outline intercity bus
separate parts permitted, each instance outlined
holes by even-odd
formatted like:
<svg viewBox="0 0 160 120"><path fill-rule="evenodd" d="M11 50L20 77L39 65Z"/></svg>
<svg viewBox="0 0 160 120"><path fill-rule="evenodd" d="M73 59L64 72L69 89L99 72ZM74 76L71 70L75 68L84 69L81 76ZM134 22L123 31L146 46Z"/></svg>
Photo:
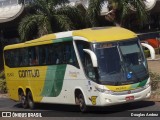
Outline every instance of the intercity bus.
<svg viewBox="0 0 160 120"><path fill-rule="evenodd" d="M145 99L150 97L151 93L150 79L147 64L141 44L136 34L126 29L119 27L100 27L96 28L91 28L79 30L63 32L46 35L36 39L17 44L9 45L4 48L4 63L7 86L10 98L16 101L20 101L24 108L30 107L32 110L36 103L47 103L62 104L79 105L82 112L87 111L88 106L109 106L117 104L128 103Z"/></svg>

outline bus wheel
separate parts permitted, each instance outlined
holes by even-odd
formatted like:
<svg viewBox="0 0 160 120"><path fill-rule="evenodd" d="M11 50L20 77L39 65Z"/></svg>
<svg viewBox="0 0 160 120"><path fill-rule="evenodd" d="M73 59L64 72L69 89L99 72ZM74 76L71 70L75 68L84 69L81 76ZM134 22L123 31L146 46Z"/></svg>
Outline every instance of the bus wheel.
<svg viewBox="0 0 160 120"><path fill-rule="evenodd" d="M31 91L28 91L27 95L28 103L30 109L34 109L35 107L35 103L34 103Z"/></svg>
<svg viewBox="0 0 160 120"><path fill-rule="evenodd" d="M22 91L19 95L19 100L21 104L24 109L28 108L28 102L26 98L26 97Z"/></svg>
<svg viewBox="0 0 160 120"><path fill-rule="evenodd" d="M80 93L79 96L78 101L79 99L79 104L81 112L87 112L87 107L85 102L84 97L82 93Z"/></svg>

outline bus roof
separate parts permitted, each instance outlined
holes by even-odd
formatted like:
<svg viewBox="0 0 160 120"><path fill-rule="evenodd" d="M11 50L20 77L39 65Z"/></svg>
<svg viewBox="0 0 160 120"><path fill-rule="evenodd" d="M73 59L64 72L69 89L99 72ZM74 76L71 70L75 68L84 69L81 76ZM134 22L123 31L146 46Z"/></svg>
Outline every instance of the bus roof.
<svg viewBox="0 0 160 120"><path fill-rule="evenodd" d="M20 48L30 46L39 45L43 43L43 44L47 44L52 43L55 41L56 43L56 39L59 39L67 37L71 37L78 36L86 38L88 41L89 42L98 42L115 41L119 41L121 40L133 38L137 36L134 32L131 31L124 28L118 27L98 27L94 28L90 28L79 30L63 32L59 32L59 33L45 35L41 37L40 38L25 42L26 43L22 43L11 45L9 45L4 48L4 50L11 49Z"/></svg>
<svg viewBox="0 0 160 120"><path fill-rule="evenodd" d="M99 28L92 28L81 30L80 30L73 32L73 36L77 36L86 37L84 38L88 39L89 42L98 42L113 41L122 40L136 37L137 35L133 32L124 28L118 27L107 27L101 28L101 27Z"/></svg>

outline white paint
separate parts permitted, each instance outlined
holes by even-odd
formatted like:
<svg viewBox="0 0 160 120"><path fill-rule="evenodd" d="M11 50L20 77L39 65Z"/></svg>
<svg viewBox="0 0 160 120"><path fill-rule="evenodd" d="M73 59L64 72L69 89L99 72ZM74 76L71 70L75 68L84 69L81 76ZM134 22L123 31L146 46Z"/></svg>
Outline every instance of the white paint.
<svg viewBox="0 0 160 120"><path fill-rule="evenodd" d="M150 45L145 43L141 43L142 45L143 46L149 49L151 56L151 60L154 60L155 58L155 52L154 48Z"/></svg>
<svg viewBox="0 0 160 120"><path fill-rule="evenodd" d="M79 40L87 41L89 40L85 38L80 36L73 36L73 39L74 41Z"/></svg>
<svg viewBox="0 0 160 120"><path fill-rule="evenodd" d="M88 49L82 49L89 54L91 58L93 66L93 67L97 67L98 66L97 62L97 58L94 52Z"/></svg>
<svg viewBox="0 0 160 120"><path fill-rule="evenodd" d="M72 32L74 31L65 31L67 32L63 32L55 33L57 39L60 38L71 37L72 36Z"/></svg>
<svg viewBox="0 0 160 120"><path fill-rule="evenodd" d="M84 94L86 91L85 91L86 89L85 82L87 82L87 80L82 70L75 67L71 65L67 65L65 73L64 78L62 89L62 90L58 96L56 97L43 97L42 101L40 102L45 103L51 103L68 104L75 104L75 97L74 92L76 88L77 87L82 88L80 89L84 90Z"/></svg>

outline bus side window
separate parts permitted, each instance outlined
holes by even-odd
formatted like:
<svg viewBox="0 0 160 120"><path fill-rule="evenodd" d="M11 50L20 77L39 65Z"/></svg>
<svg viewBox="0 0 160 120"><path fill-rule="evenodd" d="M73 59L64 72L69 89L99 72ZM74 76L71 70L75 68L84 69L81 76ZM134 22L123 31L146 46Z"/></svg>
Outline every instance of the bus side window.
<svg viewBox="0 0 160 120"><path fill-rule="evenodd" d="M23 53L22 51L23 57L23 66L28 66L29 64L29 59L28 52L28 48L23 48Z"/></svg>
<svg viewBox="0 0 160 120"><path fill-rule="evenodd" d="M69 42L65 44L64 56L63 54L64 58L64 60L66 64L70 64L79 68L78 62L76 56L74 48L72 42Z"/></svg>
<svg viewBox="0 0 160 120"><path fill-rule="evenodd" d="M54 50L52 46L53 45L48 45L47 48L46 52L47 56L47 60L46 60L48 65L49 64L51 64L49 65L54 64L53 59Z"/></svg>
<svg viewBox="0 0 160 120"><path fill-rule="evenodd" d="M17 49L13 50L14 52L14 60L15 58L14 63L14 67L19 67L20 65L20 61L19 57L20 51Z"/></svg>
<svg viewBox="0 0 160 120"><path fill-rule="evenodd" d="M7 50L9 51L5 51L5 64L10 67L15 67L13 66L14 60L13 62L14 58L13 50Z"/></svg>
<svg viewBox="0 0 160 120"><path fill-rule="evenodd" d="M47 54L48 52L47 58L47 62L48 60L47 64L54 65L58 64L57 59L58 59L57 50L56 52L57 44L52 44L48 46L47 49L48 49L47 52L48 50Z"/></svg>
<svg viewBox="0 0 160 120"><path fill-rule="evenodd" d="M17 59L15 59L15 52L17 51L13 50L9 50L8 53L9 53L8 58L9 56L8 60L9 58L8 62L9 61L8 65L10 66L8 67L16 67L17 61Z"/></svg>
<svg viewBox="0 0 160 120"><path fill-rule="evenodd" d="M20 62L19 66L23 66L23 52L24 52L22 48L20 49L19 50L19 55L18 60L19 58L19 64Z"/></svg>
<svg viewBox="0 0 160 120"><path fill-rule="evenodd" d="M46 65L46 46L39 46L39 64L42 65Z"/></svg>
<svg viewBox="0 0 160 120"><path fill-rule="evenodd" d="M95 75L95 73L93 65L90 57L88 53L84 53L84 64L83 62L85 71L87 75L87 76L93 80L96 80Z"/></svg>
<svg viewBox="0 0 160 120"><path fill-rule="evenodd" d="M34 47L30 47L29 50L29 63L31 66L36 65L38 65L38 48Z"/></svg>
<svg viewBox="0 0 160 120"><path fill-rule="evenodd" d="M63 45L61 45L58 43L59 44L55 44L53 45L55 49L54 48L55 51L54 56L54 60L55 64L63 64L64 61L63 56Z"/></svg>
<svg viewBox="0 0 160 120"><path fill-rule="evenodd" d="M92 80L95 81L96 79L94 68L92 64L91 58L90 58L89 54L86 53L82 50L85 49L90 49L89 43L84 41L78 41L77 39L76 43L79 55L83 66L83 68L87 76L88 77Z"/></svg>
<svg viewBox="0 0 160 120"><path fill-rule="evenodd" d="M28 49L26 48L20 48L19 51L19 59L20 65L18 66L28 66L29 65L28 54Z"/></svg>

